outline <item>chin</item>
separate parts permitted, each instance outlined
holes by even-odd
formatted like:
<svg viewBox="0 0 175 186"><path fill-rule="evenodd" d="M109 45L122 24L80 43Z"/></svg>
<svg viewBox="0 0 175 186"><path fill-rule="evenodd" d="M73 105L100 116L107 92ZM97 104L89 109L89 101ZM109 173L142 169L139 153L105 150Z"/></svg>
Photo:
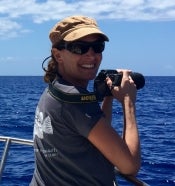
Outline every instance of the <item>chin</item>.
<svg viewBox="0 0 175 186"><path fill-rule="evenodd" d="M91 80L95 79L96 75L96 73L94 74L89 76L85 79Z"/></svg>

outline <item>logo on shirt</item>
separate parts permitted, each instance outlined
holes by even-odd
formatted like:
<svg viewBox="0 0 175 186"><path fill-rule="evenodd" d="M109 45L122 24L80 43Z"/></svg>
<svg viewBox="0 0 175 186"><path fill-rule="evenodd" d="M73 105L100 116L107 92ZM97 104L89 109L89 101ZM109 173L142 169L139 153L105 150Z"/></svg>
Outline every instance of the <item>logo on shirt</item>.
<svg viewBox="0 0 175 186"><path fill-rule="evenodd" d="M85 116L90 119L93 117L87 113L86 112Z"/></svg>
<svg viewBox="0 0 175 186"><path fill-rule="evenodd" d="M53 129L51 124L51 120L49 116L48 116L44 118L43 113L39 111L39 109L37 106L35 115L34 130L34 136L36 135L41 139L43 139L43 133L52 134L53 134Z"/></svg>

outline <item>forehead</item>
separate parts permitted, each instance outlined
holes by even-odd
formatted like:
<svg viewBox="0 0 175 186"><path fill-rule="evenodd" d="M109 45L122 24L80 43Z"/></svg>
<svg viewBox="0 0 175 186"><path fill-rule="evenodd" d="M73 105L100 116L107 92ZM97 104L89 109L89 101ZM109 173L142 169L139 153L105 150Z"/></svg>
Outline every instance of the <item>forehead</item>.
<svg viewBox="0 0 175 186"><path fill-rule="evenodd" d="M99 39L102 37L98 34L93 34L85 36L78 40L79 41L94 41Z"/></svg>

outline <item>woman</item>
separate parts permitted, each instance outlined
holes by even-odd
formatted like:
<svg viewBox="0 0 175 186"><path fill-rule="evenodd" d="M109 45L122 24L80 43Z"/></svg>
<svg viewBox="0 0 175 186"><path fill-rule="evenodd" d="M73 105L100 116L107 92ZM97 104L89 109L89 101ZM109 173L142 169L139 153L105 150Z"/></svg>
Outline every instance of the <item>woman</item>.
<svg viewBox="0 0 175 186"><path fill-rule="evenodd" d="M106 78L106 82L110 89L113 96L105 97L101 105L95 100L84 102L68 101L56 96L48 87L41 97L36 110L34 130L34 146L36 167L32 181L30 186L52 186L56 185L61 186L110 186L114 185L115 176L114 171L114 166L123 174L135 175L138 171L140 167L140 145L138 131L135 116L136 86L130 76L131 71L127 70L117 70L123 73L121 85L113 87L112 82L110 78ZM94 79L99 68L102 59L102 55L105 45L105 41L108 41L108 37L99 29L95 20L84 16L72 16L65 19L55 25L51 31L49 36L52 43L51 58L44 78L51 88L59 92L64 97L70 97L80 95L89 95L87 88L89 80ZM112 100L116 99L122 104L124 117L123 137L120 137L118 133L111 127L112 109Z"/></svg>

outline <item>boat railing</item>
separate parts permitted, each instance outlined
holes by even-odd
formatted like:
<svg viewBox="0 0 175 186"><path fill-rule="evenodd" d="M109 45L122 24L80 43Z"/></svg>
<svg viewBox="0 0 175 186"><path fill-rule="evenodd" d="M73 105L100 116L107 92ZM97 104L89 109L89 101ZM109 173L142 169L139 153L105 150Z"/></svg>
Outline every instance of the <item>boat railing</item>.
<svg viewBox="0 0 175 186"><path fill-rule="evenodd" d="M0 136L0 140L1 142L5 142L5 144L1 159L0 166L0 182L1 182L3 171L5 167L6 159L7 161L8 154L10 147L11 144L13 143L17 144L21 144L26 145L33 146L33 140L29 140L17 138L10 137Z"/></svg>
<svg viewBox="0 0 175 186"><path fill-rule="evenodd" d="M4 150L2 154L0 165L0 182L1 182L3 171L5 167L5 165L8 155L9 149L10 151L10 146L12 143L24 145L33 146L33 140L29 140L25 139L17 138L10 137L0 136L0 142L5 142ZM133 184L133 185L138 186L149 186L149 185L142 181L138 179L134 176L121 174L117 169L115 169L116 175L118 175L122 177Z"/></svg>

